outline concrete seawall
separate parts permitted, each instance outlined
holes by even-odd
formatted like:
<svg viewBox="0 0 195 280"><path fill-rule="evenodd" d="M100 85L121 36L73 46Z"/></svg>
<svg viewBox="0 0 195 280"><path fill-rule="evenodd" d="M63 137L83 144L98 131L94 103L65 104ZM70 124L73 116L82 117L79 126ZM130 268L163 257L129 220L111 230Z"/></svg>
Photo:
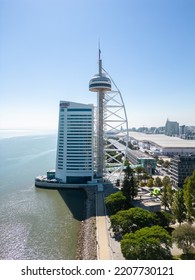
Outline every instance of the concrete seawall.
<svg viewBox="0 0 195 280"><path fill-rule="evenodd" d="M97 186L97 184L73 184L59 183L55 182L55 183L44 181L39 181L35 180L35 187L45 188L52 189L70 188L84 188L92 186Z"/></svg>

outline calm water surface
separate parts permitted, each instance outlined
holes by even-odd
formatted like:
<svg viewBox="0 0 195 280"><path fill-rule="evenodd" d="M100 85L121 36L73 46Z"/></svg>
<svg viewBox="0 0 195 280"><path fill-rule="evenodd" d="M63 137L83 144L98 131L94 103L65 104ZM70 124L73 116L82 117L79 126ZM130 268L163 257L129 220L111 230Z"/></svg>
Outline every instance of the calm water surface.
<svg viewBox="0 0 195 280"><path fill-rule="evenodd" d="M56 135L39 135L17 136L10 133L7 137L0 137L0 259L74 259L75 257L77 238L79 227L79 220L82 219L81 214L83 209L84 193L74 190L64 190L59 193L57 190L45 190L34 187L34 180L35 176L46 173L47 170L55 168L56 146Z"/></svg>

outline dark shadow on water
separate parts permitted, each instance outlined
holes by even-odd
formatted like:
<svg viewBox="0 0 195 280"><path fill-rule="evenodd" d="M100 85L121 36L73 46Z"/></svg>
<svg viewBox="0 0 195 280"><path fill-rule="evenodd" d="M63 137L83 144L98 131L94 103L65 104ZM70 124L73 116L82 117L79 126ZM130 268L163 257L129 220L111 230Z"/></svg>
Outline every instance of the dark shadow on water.
<svg viewBox="0 0 195 280"><path fill-rule="evenodd" d="M86 194L84 190L82 189L62 189L58 190L59 193L66 204L71 212L73 216L76 220L81 221L85 219L85 212L86 198Z"/></svg>
<svg viewBox="0 0 195 280"><path fill-rule="evenodd" d="M98 209L102 210L103 211L98 211L98 215L103 217L106 213L104 210L105 206L104 205L104 198L114 192L116 192L116 188L114 188L109 185L104 187L104 192L102 193L102 197L99 201L97 197L98 193L96 187L78 188L62 188L60 189L56 187L50 188L49 189L57 190L60 195L69 209L75 219L79 221L82 221L92 217L96 217L96 211ZM97 209L96 208L96 203L97 205L100 201L100 204ZM37 188L44 189L46 188L38 187Z"/></svg>

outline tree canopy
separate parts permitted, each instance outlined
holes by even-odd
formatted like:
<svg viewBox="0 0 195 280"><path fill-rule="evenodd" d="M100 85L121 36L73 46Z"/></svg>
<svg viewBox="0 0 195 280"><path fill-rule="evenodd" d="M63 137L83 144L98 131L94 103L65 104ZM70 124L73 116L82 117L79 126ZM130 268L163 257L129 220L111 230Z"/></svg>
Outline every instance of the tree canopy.
<svg viewBox="0 0 195 280"><path fill-rule="evenodd" d="M135 178L133 177L135 176L132 176L128 179L129 178L125 178L122 185L122 189L121 190L123 194L126 198L129 203L137 196L138 191L137 182Z"/></svg>
<svg viewBox="0 0 195 280"><path fill-rule="evenodd" d="M184 224L180 225L176 228L175 229L172 234L173 238L173 239L177 244L178 248L182 249L185 255L186 254L193 252L195 244L195 227L194 227L188 223L186 223Z"/></svg>
<svg viewBox="0 0 195 280"><path fill-rule="evenodd" d="M147 187L152 188L154 186L154 182L153 178L149 178L147 183Z"/></svg>
<svg viewBox="0 0 195 280"><path fill-rule="evenodd" d="M174 193L174 196L172 206L172 210L173 214L177 220L180 225L183 221L184 221L186 217L186 212L185 214L186 209L184 203L184 201L183 190L182 189L178 190L178 191Z"/></svg>
<svg viewBox="0 0 195 280"><path fill-rule="evenodd" d="M118 212L110 217L111 224L113 228L114 231L123 234L136 231L137 230L143 227L150 226L152 226L158 223L158 218L156 214L140 208L136 207L135 208L131 208L127 210L122 210Z"/></svg>
<svg viewBox="0 0 195 280"><path fill-rule="evenodd" d="M186 209L186 217L188 222L191 223L194 221L195 215L195 211L193 207L193 202L195 202L195 170L192 175L192 176L187 177L184 182L183 189L184 198L184 202Z"/></svg>
<svg viewBox="0 0 195 280"><path fill-rule="evenodd" d="M134 172L132 168L131 168L129 163L127 160L126 164L126 168L124 170L125 176L123 181L122 188L121 190L123 194L126 198L129 204L137 195L138 191L138 186L136 178L134 176Z"/></svg>
<svg viewBox="0 0 195 280"><path fill-rule="evenodd" d="M132 260L139 260L137 259L146 260L168 260L172 258L170 249L172 246L172 239L166 230L159 226L153 226L151 227L145 227L139 230L134 233L125 234L121 242L121 249L125 259Z"/></svg>
<svg viewBox="0 0 195 280"><path fill-rule="evenodd" d="M173 196L174 190L173 192L172 187L170 183L167 184L166 183L162 189L162 193L161 200L163 206L164 204L165 208L166 210L166 208L171 209L173 201Z"/></svg>
<svg viewBox="0 0 195 280"><path fill-rule="evenodd" d="M108 211L109 215L113 215L117 213L119 211L123 209L123 210L127 209L128 206L128 209L130 205L127 203L127 199L126 198L121 191L119 191L117 192L112 194L105 198L105 204Z"/></svg>
<svg viewBox="0 0 195 280"><path fill-rule="evenodd" d="M157 225L162 226L164 228L168 228L170 224L170 223L174 223L175 221L174 216L172 214L165 211L160 211L155 213L158 218L158 222Z"/></svg>
<svg viewBox="0 0 195 280"><path fill-rule="evenodd" d="M162 180L162 185L165 186L166 186L171 183L170 178L169 176L164 176Z"/></svg>
<svg viewBox="0 0 195 280"><path fill-rule="evenodd" d="M156 179L154 181L154 185L157 187L161 187L162 185L162 181L160 177L156 177Z"/></svg>

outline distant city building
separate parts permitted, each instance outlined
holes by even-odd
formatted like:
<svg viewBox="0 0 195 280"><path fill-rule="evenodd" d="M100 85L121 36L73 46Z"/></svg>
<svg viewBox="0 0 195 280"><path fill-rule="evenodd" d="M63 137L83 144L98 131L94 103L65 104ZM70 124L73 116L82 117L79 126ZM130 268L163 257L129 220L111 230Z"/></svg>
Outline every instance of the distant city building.
<svg viewBox="0 0 195 280"><path fill-rule="evenodd" d="M195 138L195 126L185 126L185 133L184 138L190 140L194 140Z"/></svg>
<svg viewBox="0 0 195 280"><path fill-rule="evenodd" d="M155 159L149 155L140 151L136 150L134 150L128 149L127 156L128 159L132 165L140 165L145 168L146 172L151 175L155 173L156 165L156 159Z"/></svg>
<svg viewBox="0 0 195 280"><path fill-rule="evenodd" d="M174 136L179 135L179 123L175 121L170 121L168 119L165 125L165 135L170 136Z"/></svg>
<svg viewBox="0 0 195 280"><path fill-rule="evenodd" d="M149 132L153 134L153 132L154 134L157 128L155 127L150 127Z"/></svg>
<svg viewBox="0 0 195 280"><path fill-rule="evenodd" d="M179 135L182 139L183 137L181 136L184 136L186 131L186 126L185 125L181 125L180 127L179 125Z"/></svg>
<svg viewBox="0 0 195 280"><path fill-rule="evenodd" d="M171 159L171 164L170 168L171 172L171 180L174 186L178 187L182 187L187 176L191 176L193 172L195 169L195 154L191 154L193 155L186 155L174 156L172 160Z"/></svg>
<svg viewBox="0 0 195 280"><path fill-rule="evenodd" d="M129 131L140 132L148 134L164 134L165 130L165 127L153 127L147 128L149 127L142 127L138 128L132 127L134 128L129 128Z"/></svg>
<svg viewBox="0 0 195 280"><path fill-rule="evenodd" d="M94 132L93 124L94 120L93 113L93 105L89 105L66 101L60 101L59 108L59 119L58 136L57 147L56 168L56 172L55 176L58 181L65 183L73 184L84 183L93 179L93 173L94 151L93 144Z"/></svg>
<svg viewBox="0 0 195 280"><path fill-rule="evenodd" d="M165 127L163 125L162 127L158 127L159 134L164 134L165 130Z"/></svg>

